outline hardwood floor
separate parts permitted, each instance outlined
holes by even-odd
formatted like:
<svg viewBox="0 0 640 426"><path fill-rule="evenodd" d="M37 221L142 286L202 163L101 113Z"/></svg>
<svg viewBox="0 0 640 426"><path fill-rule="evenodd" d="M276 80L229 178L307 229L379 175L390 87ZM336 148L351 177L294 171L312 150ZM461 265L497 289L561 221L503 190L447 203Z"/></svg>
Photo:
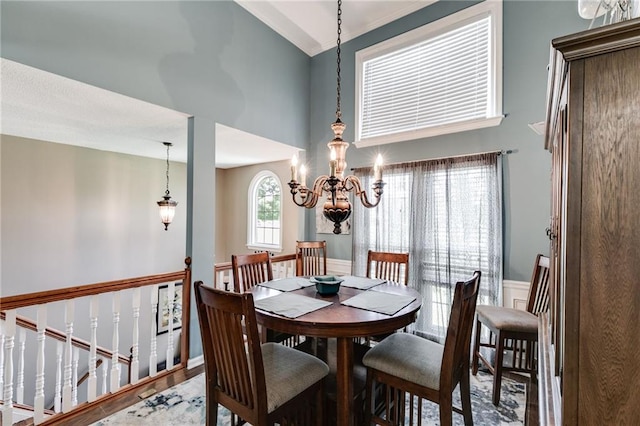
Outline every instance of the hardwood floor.
<svg viewBox="0 0 640 426"><path fill-rule="evenodd" d="M179 369L162 377L155 381L138 388L133 392L127 393L111 398L103 403L99 404L94 408L86 410L70 419L66 419L62 421L64 423L56 422L52 424L66 424L70 421L75 425L89 425L104 418L139 402L140 401L169 388L183 382L204 372L204 364L190 369ZM17 424L20 426L28 426L33 425L33 417Z"/></svg>

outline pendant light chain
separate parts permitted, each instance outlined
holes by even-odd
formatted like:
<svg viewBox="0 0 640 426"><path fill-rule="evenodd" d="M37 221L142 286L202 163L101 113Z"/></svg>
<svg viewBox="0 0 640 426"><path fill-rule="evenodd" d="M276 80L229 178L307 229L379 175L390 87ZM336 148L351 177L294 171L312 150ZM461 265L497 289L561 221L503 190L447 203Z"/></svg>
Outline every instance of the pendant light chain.
<svg viewBox="0 0 640 426"><path fill-rule="evenodd" d="M169 151L171 144L169 143L165 143L167 149L166 164L166 189L165 193L168 197L170 193L169 188Z"/></svg>
<svg viewBox="0 0 640 426"><path fill-rule="evenodd" d="M340 95L341 89L341 78L340 74L341 68L341 29L342 17L341 19L342 11L341 7L342 3L342 0L338 0L337 21L337 104L336 115L337 121L341 121L341 99Z"/></svg>

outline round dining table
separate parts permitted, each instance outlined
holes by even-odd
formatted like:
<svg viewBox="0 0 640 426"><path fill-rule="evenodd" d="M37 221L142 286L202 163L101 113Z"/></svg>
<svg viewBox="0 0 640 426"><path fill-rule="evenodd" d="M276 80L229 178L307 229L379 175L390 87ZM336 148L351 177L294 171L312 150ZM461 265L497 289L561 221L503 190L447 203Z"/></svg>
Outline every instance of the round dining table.
<svg viewBox="0 0 640 426"><path fill-rule="evenodd" d="M363 290L342 286L337 294L330 296L321 296L313 286L288 292L331 302L330 305L295 318L288 318L277 314L256 309L257 322L267 329L290 334L312 337L337 339L336 368L337 426L347 426L353 423L353 390L354 338L388 334L403 328L416 320L417 313L422 303L421 295L413 288L393 283L386 283L375 286L375 290ZM364 291L375 291L413 297L415 300L394 314L390 315L344 305L340 303ZM280 291L256 285L251 291L255 300L278 295Z"/></svg>

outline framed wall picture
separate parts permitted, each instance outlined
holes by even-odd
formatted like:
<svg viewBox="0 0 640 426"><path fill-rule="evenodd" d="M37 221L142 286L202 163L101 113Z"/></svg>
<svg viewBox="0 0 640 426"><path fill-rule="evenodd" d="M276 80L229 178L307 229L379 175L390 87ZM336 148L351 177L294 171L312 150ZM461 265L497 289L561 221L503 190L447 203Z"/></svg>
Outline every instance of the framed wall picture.
<svg viewBox="0 0 640 426"><path fill-rule="evenodd" d="M179 329L182 325L182 282L177 282L174 287L174 293L170 298L169 293L168 285L163 285L158 288L158 297L157 326L157 335L168 332L169 328L170 311L173 306L173 329Z"/></svg>

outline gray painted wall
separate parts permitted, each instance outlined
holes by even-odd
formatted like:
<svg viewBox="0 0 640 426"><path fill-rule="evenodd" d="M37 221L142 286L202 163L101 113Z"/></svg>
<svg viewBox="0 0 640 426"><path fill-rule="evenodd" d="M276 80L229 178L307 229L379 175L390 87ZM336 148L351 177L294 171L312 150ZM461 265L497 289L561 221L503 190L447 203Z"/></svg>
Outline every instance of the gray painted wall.
<svg viewBox="0 0 640 426"><path fill-rule="evenodd" d="M539 252L548 254L548 241L544 231L548 224L550 204L550 154L543 149L542 138L527 127L528 123L540 121L545 118L545 103L550 40L558 36L587 29L589 22L578 18L576 1L510 1L503 2L503 111L507 116L499 127L459 133L406 142L359 149L352 145L346 154L349 167L372 165L376 151L382 152L387 163L416 160L505 149L514 150L513 154L504 157L504 199L505 211L504 254L505 279L529 281L535 256ZM342 45L342 104L343 120L347 125L345 140L354 140L355 52L362 49L460 10L476 2L440 1L428 7ZM328 166L328 151L325 144L334 137L329 126L335 119L335 79L336 55L335 49L313 57L311 75L311 144L308 154L315 173L326 173ZM326 234L315 235L313 216L309 211L307 234L309 238L327 239L332 248L332 257L351 259L351 236L338 236ZM349 16L343 14L343 21L348 22Z"/></svg>
<svg viewBox="0 0 640 426"><path fill-rule="evenodd" d="M178 256L179 261L187 254L193 257L193 279L212 283L215 257L215 173L214 166L215 122L220 123L305 149L308 139L310 58L233 2L169 2L67 2L43 1L39 2L0 2L0 50L5 58L139 99L193 115L185 142L189 145L189 161L187 166L186 223L186 251ZM195 310L191 319L191 356L202 354Z"/></svg>
<svg viewBox="0 0 640 426"><path fill-rule="evenodd" d="M171 196L179 203L174 221L166 232L160 221L156 202L164 195L166 161L3 135L0 144L2 155L1 171L2 219L2 272L0 293L5 296L180 270L184 268L186 221L186 164L170 162Z"/></svg>
<svg viewBox="0 0 640 426"><path fill-rule="evenodd" d="M193 115L188 136L189 158L186 174L186 249L175 262L187 254L193 257L194 278L211 282L215 251L215 214L214 127L217 122L305 149L310 163L315 165L314 173L326 169L326 144L332 137L329 126L335 117L335 51L329 51L311 59L233 2L46 2L0 2L0 50L5 58ZM544 230L548 223L550 157L542 148L542 139L527 128L526 123L543 119L549 41L554 37L584 29L589 25L577 16L575 1L513 1L504 2L504 112L509 114L500 127L382 146L386 161L393 162L502 149L516 150L505 162L505 278L528 280L534 254L548 251ZM469 4L461 1L442 1L343 45L343 115L347 126L346 140L353 140L354 58L355 51L446 15ZM351 238L321 234L332 247L332 257L350 259ZM376 149L350 148L348 155L349 166L369 165ZM192 315L191 356L202 353L195 311ZM308 227L307 238L315 238L312 210L306 213ZM2 275L10 252L2 244ZM8 230L1 228L3 242ZM3 188L16 183L3 181ZM3 190L2 207L7 209Z"/></svg>

